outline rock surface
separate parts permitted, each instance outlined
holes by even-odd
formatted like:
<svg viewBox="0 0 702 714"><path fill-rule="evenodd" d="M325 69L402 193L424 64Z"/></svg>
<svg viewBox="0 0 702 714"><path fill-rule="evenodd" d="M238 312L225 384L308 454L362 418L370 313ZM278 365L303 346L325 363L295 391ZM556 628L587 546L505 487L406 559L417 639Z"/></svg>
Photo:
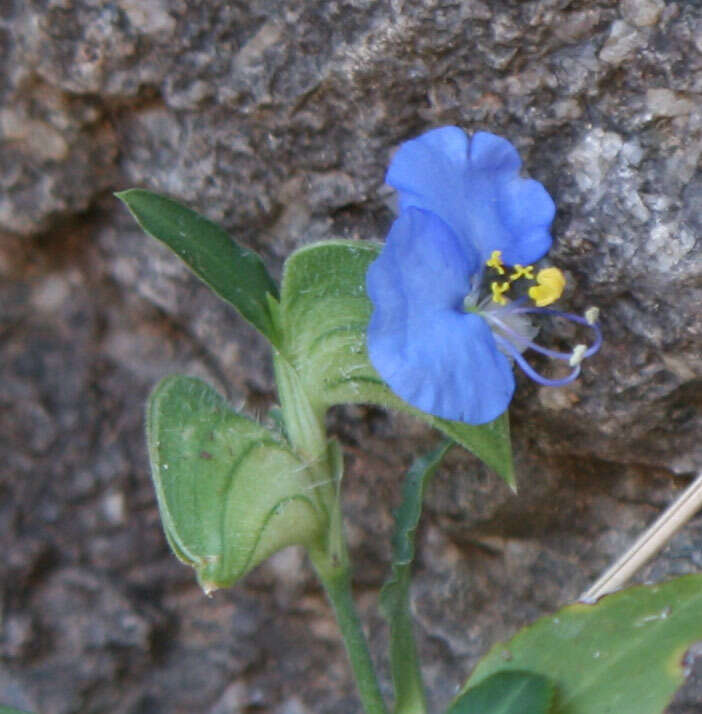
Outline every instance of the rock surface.
<svg viewBox="0 0 702 714"><path fill-rule="evenodd" d="M430 127L451 124L500 133L517 144L529 173L545 184L558 205L552 260L569 273L568 309L600 306L606 344L575 385L557 392L522 381L511 413L521 493L518 499L467 455L454 451L431 488L421 536L414 594L431 701L438 711L489 644L574 598L702 466L702 170L702 8L699 2L538 0L533 2L428 0L255 2L159 0L7 0L0 4L0 345L0 446L5 467L0 475L2 622L0 637L0 701L44 714L108 711L118 714L265 712L292 714L359 711L341 645L307 564L295 550L278 555L234 589L206 600L163 542L141 434L143 402L153 382L172 371L202 376L257 415L275 400L265 344L161 247L143 237L110 192L135 184L173 195L225 225L240 241L260 251L275 273L292 248L331 236L382 240L392 218L383 170L398 143ZM416 422L364 407L335 409L329 424L348 449L347 512L361 606L379 659L387 636L377 617L375 594L384 576L400 475L414 452L435 438ZM657 578L701 569L702 520L697 519L641 577ZM692 662L693 674L669 711L684 714L702 711L702 678Z"/></svg>

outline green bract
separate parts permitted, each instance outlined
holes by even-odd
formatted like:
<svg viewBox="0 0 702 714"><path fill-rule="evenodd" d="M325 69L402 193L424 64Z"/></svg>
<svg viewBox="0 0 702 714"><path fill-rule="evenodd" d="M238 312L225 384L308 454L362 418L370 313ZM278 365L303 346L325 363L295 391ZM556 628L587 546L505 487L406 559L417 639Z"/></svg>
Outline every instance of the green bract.
<svg viewBox="0 0 702 714"><path fill-rule="evenodd" d="M163 524L169 542L177 556L196 570L199 582L206 591L230 585L275 551L292 544L312 545L320 539L326 525L326 513L319 502L306 465L283 443L257 423L234 412L214 390L198 379L174 376L165 379L156 387L149 400L147 416L148 445L153 477Z"/></svg>

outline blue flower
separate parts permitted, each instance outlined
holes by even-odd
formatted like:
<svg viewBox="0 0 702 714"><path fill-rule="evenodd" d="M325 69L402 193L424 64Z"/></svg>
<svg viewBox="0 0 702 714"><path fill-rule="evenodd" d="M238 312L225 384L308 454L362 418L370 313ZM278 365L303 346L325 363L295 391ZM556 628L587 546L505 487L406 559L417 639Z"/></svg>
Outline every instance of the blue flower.
<svg viewBox="0 0 702 714"><path fill-rule="evenodd" d="M580 362L599 348L600 334L592 318L566 317L595 330L595 344L589 348L578 344L572 353L554 352L531 342L535 332L525 316L531 313L563 314L526 304L526 298L507 300L514 283L525 278L535 283L528 292L537 306L550 304L563 290L564 278L556 268L548 268L534 276L531 264L545 255L551 244L549 229L556 207L541 183L519 177L520 159L514 147L505 139L486 133L476 133L471 140L456 126L433 130L401 146L393 158L385 180L399 192L400 212L392 227L383 250L367 271L367 291L374 307L367 333L369 356L374 367L394 392L416 408L442 418L476 424L489 422L505 411L514 393L513 359L533 378L545 384L560 385L576 378L580 370ZM568 377L556 381L543 378L525 361L521 353L530 348L570 363L573 369ZM494 273L487 298L481 295L486 269Z"/></svg>

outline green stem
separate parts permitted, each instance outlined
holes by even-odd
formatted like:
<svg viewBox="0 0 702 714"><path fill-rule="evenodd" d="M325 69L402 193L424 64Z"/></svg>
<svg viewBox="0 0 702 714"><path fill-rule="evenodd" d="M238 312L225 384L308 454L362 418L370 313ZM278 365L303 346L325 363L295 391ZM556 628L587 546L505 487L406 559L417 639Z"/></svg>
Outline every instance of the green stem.
<svg viewBox="0 0 702 714"><path fill-rule="evenodd" d="M335 614L352 668L364 710L368 714L388 714L379 686L361 623L352 597L350 571L345 553L330 554L321 550L316 552L310 551L311 560L324 587Z"/></svg>
<svg viewBox="0 0 702 714"><path fill-rule="evenodd" d="M426 714L427 706L423 682L414 634L414 623L410 613L409 604L409 581L406 586L407 590L406 600L392 619L390 625L390 654L392 674L395 692L395 701L394 714Z"/></svg>
<svg viewBox="0 0 702 714"><path fill-rule="evenodd" d="M337 444L327 440L323 410L315 409L297 372L280 351L274 354L274 367L283 416L289 440L293 448L307 463L307 468L315 481L315 493L328 518L328 531L317 547L308 547L308 552L333 608L343 638L366 714L388 714L380 690L361 623L352 598L350 569L343 531L339 498L339 491L343 468L341 452Z"/></svg>

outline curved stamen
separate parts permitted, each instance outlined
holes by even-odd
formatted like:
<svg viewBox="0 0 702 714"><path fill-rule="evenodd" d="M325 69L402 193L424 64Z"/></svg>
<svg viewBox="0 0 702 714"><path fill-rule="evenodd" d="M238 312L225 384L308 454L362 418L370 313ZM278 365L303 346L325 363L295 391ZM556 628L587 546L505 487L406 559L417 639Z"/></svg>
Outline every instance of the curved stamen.
<svg viewBox="0 0 702 714"><path fill-rule="evenodd" d="M531 349L549 357L565 361L570 361L572 357L572 353L564 353L546 348L530 340L525 336L514 330L493 314L489 313L483 313L484 318L498 327L502 333L511 339L525 345L525 349Z"/></svg>
<svg viewBox="0 0 702 714"><path fill-rule="evenodd" d="M575 322L592 330L595 334L595 341L584 353L583 358L589 357L597 352L601 346L602 342L602 334L598 324L589 322L586 318L573 314L547 308L542 308L527 306L526 307L518 306L512 308L509 312L516 313L528 313L545 314L566 319ZM506 309L510 310L508 305Z"/></svg>
<svg viewBox="0 0 702 714"><path fill-rule="evenodd" d="M576 365L568 376L560 379L551 379L544 377L535 371L523 357L510 341L496 333L495 339L499 346L505 349L525 373L533 380L541 384L554 387L563 386L572 382L579 376L581 369L579 364Z"/></svg>

